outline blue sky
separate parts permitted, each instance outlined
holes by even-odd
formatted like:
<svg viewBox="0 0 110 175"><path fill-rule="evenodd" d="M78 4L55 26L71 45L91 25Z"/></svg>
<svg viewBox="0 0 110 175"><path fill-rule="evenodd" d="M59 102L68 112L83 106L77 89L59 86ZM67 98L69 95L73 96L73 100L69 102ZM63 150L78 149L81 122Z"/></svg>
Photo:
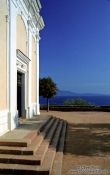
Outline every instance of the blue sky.
<svg viewBox="0 0 110 175"><path fill-rule="evenodd" d="M110 0L41 0L42 8L41 13L44 19L45 23L45 28L41 31L40 50L40 77L50 76L57 84L59 89L82 93L97 93L110 94Z"/></svg>

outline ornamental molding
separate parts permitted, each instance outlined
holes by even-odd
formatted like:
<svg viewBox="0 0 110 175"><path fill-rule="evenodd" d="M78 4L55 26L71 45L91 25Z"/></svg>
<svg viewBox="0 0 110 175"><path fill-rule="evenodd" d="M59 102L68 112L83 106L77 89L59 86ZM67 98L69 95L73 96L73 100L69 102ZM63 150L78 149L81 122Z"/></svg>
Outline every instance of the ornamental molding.
<svg viewBox="0 0 110 175"><path fill-rule="evenodd" d="M17 58L26 64L30 64L29 63L31 60L22 52L18 49L16 51Z"/></svg>
<svg viewBox="0 0 110 175"><path fill-rule="evenodd" d="M22 62L18 60L16 61L17 69L20 70L21 72L25 72L23 73L27 72L27 65Z"/></svg>
<svg viewBox="0 0 110 175"><path fill-rule="evenodd" d="M37 29L42 30L44 27L45 26L44 23L42 16L40 16L40 13L41 5L39 0L34 1L36 0L25 0L23 1L25 5L28 10L28 21L29 19L28 24L32 25L30 26L35 25L35 28L39 28Z"/></svg>
<svg viewBox="0 0 110 175"><path fill-rule="evenodd" d="M42 30L43 29L45 25L42 17L40 14L41 5L39 0L11 0L11 1L14 5L16 9L17 13L16 15L20 14L20 15L26 19L27 23L27 25L31 27L32 28L33 30L33 27L36 32L37 28L40 30Z"/></svg>

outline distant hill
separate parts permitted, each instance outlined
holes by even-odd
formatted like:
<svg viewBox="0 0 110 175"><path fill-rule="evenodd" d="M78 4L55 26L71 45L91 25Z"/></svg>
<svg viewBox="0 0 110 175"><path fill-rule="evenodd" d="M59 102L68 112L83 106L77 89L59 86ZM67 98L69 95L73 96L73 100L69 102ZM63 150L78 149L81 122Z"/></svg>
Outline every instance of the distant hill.
<svg viewBox="0 0 110 175"><path fill-rule="evenodd" d="M77 96L78 94L79 93L70 92L72 91L67 91L59 90L57 94L57 96Z"/></svg>
<svg viewBox="0 0 110 175"><path fill-rule="evenodd" d="M107 94L103 94L91 93L79 93L68 91L59 90L56 96L109 96Z"/></svg>

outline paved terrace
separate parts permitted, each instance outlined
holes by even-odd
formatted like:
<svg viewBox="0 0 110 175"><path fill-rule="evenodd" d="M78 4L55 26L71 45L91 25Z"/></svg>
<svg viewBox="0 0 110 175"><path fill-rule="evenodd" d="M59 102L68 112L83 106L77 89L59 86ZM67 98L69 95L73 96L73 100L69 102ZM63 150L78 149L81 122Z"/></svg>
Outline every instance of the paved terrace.
<svg viewBox="0 0 110 175"><path fill-rule="evenodd" d="M63 159L63 162L62 175L82 175L82 174L86 175L93 174L106 175L110 175L110 112L57 112L51 111L47 114L57 116L63 119L68 121L69 124L67 130L65 147L65 151ZM89 169L94 170L94 172L93 173L88 171L87 170L87 165ZM40 112L44 115L48 113L45 111ZM84 166L85 168L85 173L84 170Z"/></svg>
<svg viewBox="0 0 110 175"><path fill-rule="evenodd" d="M12 139L14 140L15 139L17 140L25 138L31 131L37 130L48 117L47 113L46 115L44 115L36 116L31 119L25 120L27 119L20 119L20 123L18 127L17 128L13 130L8 132L5 134L1 136L0 135L0 139L9 139L7 140Z"/></svg>
<svg viewBox="0 0 110 175"><path fill-rule="evenodd" d="M91 167L98 168L100 172L99 175L106 174L106 175L110 175L110 113L108 112L59 112L51 111L47 113L46 111L41 111L41 115L36 118L24 121L21 121L21 122L20 126L11 132L9 132L0 137L0 139L21 139L25 137L32 131L38 128L42 123L45 119L47 119L48 115L52 115L62 119L67 120L69 124L68 127L66 137L65 149L65 153L63 158L63 162L62 175L69 175L73 174L74 175L78 174L76 167L82 167L87 166ZM89 174L90 173L86 172L82 174L89 175ZM82 173L81 171L80 174Z"/></svg>

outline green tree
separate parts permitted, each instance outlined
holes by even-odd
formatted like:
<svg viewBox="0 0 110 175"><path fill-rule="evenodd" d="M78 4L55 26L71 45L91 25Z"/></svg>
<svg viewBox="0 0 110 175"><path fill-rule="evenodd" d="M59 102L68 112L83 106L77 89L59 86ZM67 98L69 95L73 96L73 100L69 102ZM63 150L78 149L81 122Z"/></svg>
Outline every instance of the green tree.
<svg viewBox="0 0 110 175"><path fill-rule="evenodd" d="M42 96L47 99L47 111L49 111L49 99L53 97L57 94L58 89L56 84L55 83L52 79L53 78L47 77L45 78L40 78L39 83L39 92L40 96Z"/></svg>

